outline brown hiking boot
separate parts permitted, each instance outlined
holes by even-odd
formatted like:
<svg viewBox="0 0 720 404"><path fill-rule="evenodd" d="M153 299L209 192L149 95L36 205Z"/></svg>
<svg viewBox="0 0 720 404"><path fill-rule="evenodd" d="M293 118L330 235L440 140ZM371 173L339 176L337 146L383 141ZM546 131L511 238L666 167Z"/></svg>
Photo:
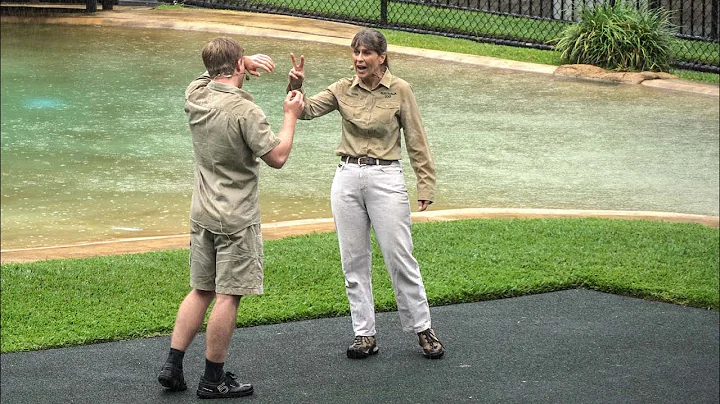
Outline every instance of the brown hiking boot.
<svg viewBox="0 0 720 404"><path fill-rule="evenodd" d="M353 359L362 359L367 357L378 353L379 349L376 344L374 336L356 336L352 345L349 346L347 350L347 357Z"/></svg>
<svg viewBox="0 0 720 404"><path fill-rule="evenodd" d="M433 359L437 359L442 357L444 353L444 349L438 338L436 336L432 328L429 328L424 331L418 333L419 340L419 344L423 350L423 354L426 358Z"/></svg>

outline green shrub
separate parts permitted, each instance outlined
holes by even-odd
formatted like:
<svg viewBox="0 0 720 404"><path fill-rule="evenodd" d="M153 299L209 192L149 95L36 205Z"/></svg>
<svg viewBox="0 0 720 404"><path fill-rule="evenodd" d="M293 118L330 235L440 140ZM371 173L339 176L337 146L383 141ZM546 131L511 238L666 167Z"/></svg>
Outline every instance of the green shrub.
<svg viewBox="0 0 720 404"><path fill-rule="evenodd" d="M593 7L584 7L580 12L581 21L566 28L557 43L556 50L560 52L560 58L563 63L589 64L612 70L623 71L669 71L672 53L671 49L675 40L673 35L676 28L670 21L670 12L663 9L649 9L643 6L637 8L619 0L614 6L606 4Z"/></svg>

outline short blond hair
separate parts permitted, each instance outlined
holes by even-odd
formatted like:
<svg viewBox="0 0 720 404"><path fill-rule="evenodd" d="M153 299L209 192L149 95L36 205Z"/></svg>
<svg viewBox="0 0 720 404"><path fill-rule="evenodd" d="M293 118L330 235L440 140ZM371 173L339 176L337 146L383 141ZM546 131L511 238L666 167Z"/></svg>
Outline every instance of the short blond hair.
<svg viewBox="0 0 720 404"><path fill-rule="evenodd" d="M232 38L226 37L217 37L207 42L202 49L202 57L204 65L211 77L216 77L222 75L232 75L237 67L237 62L244 56L244 50L241 44Z"/></svg>

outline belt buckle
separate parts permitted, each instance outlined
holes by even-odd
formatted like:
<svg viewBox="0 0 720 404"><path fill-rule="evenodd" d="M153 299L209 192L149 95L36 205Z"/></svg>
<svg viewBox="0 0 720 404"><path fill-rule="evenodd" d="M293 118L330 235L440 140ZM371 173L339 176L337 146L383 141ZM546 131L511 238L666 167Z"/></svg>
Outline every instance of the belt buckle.
<svg viewBox="0 0 720 404"><path fill-rule="evenodd" d="M371 158L365 157L359 157L357 161L359 166L364 166L369 165L367 161Z"/></svg>

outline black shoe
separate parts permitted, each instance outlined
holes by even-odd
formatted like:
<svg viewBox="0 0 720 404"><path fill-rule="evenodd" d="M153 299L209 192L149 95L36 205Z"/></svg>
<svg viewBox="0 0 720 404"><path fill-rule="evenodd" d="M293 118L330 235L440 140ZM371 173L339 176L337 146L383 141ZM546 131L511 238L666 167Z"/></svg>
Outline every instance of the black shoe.
<svg viewBox="0 0 720 404"><path fill-rule="evenodd" d="M427 358L432 359L436 359L441 358L444 354L444 348L435 334L434 330L431 328L429 328L424 331L418 333L419 343L423 350L423 355Z"/></svg>
<svg viewBox="0 0 720 404"><path fill-rule="evenodd" d="M187 389L186 383L184 379L183 370L175 367L169 363L165 363L162 368L158 376L158 380L161 385L166 388L170 391L183 391Z"/></svg>
<svg viewBox="0 0 720 404"><path fill-rule="evenodd" d="M376 344L374 336L356 336L352 345L348 347L347 352L347 357L353 359L362 359L367 357L378 353L379 349Z"/></svg>
<svg viewBox="0 0 720 404"><path fill-rule="evenodd" d="M237 376L230 372L226 372L222 379L217 382L211 382L206 380L204 376L201 379L197 391L197 396L202 399L217 398L227 398L247 396L253 394L253 386L250 384L244 384L239 382Z"/></svg>

